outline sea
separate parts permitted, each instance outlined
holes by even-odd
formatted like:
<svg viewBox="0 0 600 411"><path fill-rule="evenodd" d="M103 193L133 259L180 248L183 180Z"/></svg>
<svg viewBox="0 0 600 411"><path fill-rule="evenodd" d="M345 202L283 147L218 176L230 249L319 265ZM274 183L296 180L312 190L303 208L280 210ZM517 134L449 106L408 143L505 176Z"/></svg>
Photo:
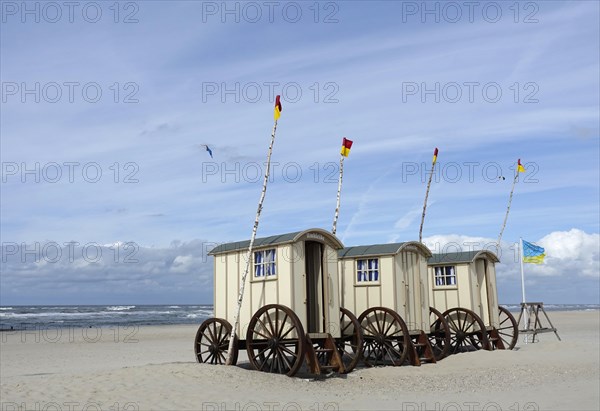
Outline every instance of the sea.
<svg viewBox="0 0 600 411"><path fill-rule="evenodd" d="M0 306L0 330L48 329L60 327L81 328L119 327L157 325L200 324L207 318L213 317L213 305L71 305L49 306L15 306Z"/></svg>
<svg viewBox="0 0 600 411"><path fill-rule="evenodd" d="M88 328L171 325L184 324L200 324L205 320L213 316L213 305L72 305L50 306L18 306L0 306L0 330L10 330L49 329L67 327L74 328ZM591 311L600 310L600 304L545 304L544 308L548 311ZM520 304L508 304L503 306L514 312L519 312Z"/></svg>

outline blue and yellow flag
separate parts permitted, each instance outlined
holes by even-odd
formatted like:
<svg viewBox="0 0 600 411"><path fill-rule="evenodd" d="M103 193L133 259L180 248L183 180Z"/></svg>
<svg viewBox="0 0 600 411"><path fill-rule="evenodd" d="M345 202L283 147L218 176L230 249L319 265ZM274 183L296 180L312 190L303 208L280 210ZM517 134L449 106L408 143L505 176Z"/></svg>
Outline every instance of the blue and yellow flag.
<svg viewBox="0 0 600 411"><path fill-rule="evenodd" d="M544 248L535 245L523 240L523 262L525 263L542 264L545 256L545 252Z"/></svg>

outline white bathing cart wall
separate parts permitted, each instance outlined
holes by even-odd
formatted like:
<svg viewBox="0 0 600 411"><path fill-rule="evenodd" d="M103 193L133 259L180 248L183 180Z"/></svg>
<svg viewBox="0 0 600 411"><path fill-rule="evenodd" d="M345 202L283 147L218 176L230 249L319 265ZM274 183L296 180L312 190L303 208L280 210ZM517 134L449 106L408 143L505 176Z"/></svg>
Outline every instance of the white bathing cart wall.
<svg viewBox="0 0 600 411"><path fill-rule="evenodd" d="M309 229L309 230L255 239L253 257L247 279L237 334L241 341L245 339L247 326L258 309L268 304L279 304L289 307L296 313L306 332L328 332L335 338L341 337L339 322L340 316L338 264L337 253L343 246L337 237L322 229ZM233 326L241 278L243 273L249 240L219 245L208 254L214 256L214 305L215 317L225 319ZM267 261L257 266L257 259Z"/></svg>
<svg viewBox="0 0 600 411"><path fill-rule="evenodd" d="M456 307L470 309L480 316L486 326L498 327L499 320L495 265L499 260L495 254L488 250L435 254L428 261L431 287L430 292L430 299L432 306L441 312Z"/></svg>
<svg viewBox="0 0 600 411"><path fill-rule="evenodd" d="M397 312L407 325L411 334L419 334L421 330L426 333L430 333L429 308L429 289L427 259L432 256L428 248L419 242L397 243L350 247L340 250L338 254L340 270L340 296L341 306L353 312L357 317L368 308L379 306L389 308ZM371 281L363 281L365 277L362 264L372 264L368 260L377 260L378 269L377 280L373 279L374 269L368 270L371 274Z"/></svg>

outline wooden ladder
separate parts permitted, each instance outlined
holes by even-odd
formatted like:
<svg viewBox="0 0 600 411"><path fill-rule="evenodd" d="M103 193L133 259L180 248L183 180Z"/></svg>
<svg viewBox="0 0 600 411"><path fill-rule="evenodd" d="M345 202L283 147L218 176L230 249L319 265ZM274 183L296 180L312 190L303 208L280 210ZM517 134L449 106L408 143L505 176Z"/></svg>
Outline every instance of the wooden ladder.
<svg viewBox="0 0 600 411"><path fill-rule="evenodd" d="M421 329L420 334L416 335L411 335L410 341L409 354L409 359L410 363L414 366L419 366L423 363L436 363L435 355L429 341L428 337Z"/></svg>
<svg viewBox="0 0 600 411"><path fill-rule="evenodd" d="M503 350L506 348L502 339L499 334L497 329L495 327L491 327L493 328L488 332L488 336L490 347L492 350L496 350L500 349Z"/></svg>
<svg viewBox="0 0 600 411"><path fill-rule="evenodd" d="M306 351L305 356L310 373L315 374L328 374L333 372L340 373L345 373L345 368L343 364L342 359L336 347L335 339L328 333L306 333Z"/></svg>

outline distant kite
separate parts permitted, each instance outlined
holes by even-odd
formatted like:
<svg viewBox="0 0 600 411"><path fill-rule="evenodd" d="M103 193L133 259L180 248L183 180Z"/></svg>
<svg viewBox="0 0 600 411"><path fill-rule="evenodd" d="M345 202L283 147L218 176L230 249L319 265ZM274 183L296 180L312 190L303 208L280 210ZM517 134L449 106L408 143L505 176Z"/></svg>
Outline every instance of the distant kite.
<svg viewBox="0 0 600 411"><path fill-rule="evenodd" d="M209 154L212 159L213 157L212 150L207 146L209 145L201 145L206 148L206 150Z"/></svg>

